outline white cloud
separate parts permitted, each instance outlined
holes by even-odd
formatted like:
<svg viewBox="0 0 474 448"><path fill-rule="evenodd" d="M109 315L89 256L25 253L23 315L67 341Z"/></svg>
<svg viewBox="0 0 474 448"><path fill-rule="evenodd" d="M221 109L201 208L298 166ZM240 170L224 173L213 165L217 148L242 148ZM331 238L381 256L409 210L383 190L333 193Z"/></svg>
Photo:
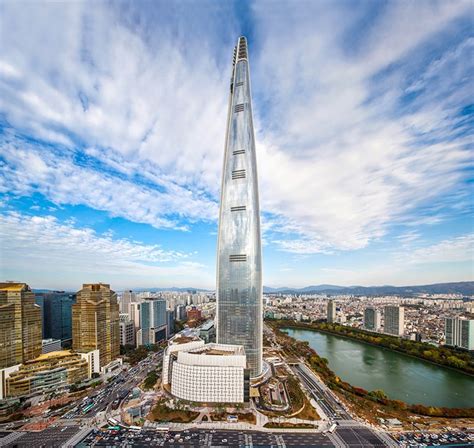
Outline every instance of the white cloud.
<svg viewBox="0 0 474 448"><path fill-rule="evenodd" d="M462 118L454 117L470 97L470 86L465 83L470 71L469 38L454 50L448 48L438 62L416 68L416 79L433 81L412 109L403 110L401 103L405 83L419 56L403 59L463 16L469 7L468 2L425 2L413 4L391 2L377 18L366 19L373 11L348 11L342 4L330 9L316 2L300 8L290 4L278 4L268 15L268 4L255 4L257 38L260 44L254 73L256 79L263 87L264 110L257 104L259 136L259 173L261 177L262 207L278 219L272 231L278 230L284 235L273 240L282 250L303 253L323 252L329 249L351 250L364 248L387 233L392 225L420 221L417 211L421 206L441 204L450 193L453 207L465 194L466 167L472 163L468 138L456 136L456 126ZM433 216L423 222L438 223L442 217ZM442 87L433 77L442 70ZM393 73L377 79L391 65ZM358 22L368 24L362 31L356 28ZM285 22L285 34L276 24ZM288 233L299 235L289 240Z"/></svg>
<svg viewBox="0 0 474 448"><path fill-rule="evenodd" d="M474 233L444 240L432 245L421 247L399 255L404 261L413 264L440 263L449 263L470 261L472 264L472 273L474 273Z"/></svg>
<svg viewBox="0 0 474 448"><path fill-rule="evenodd" d="M371 15L371 5L357 9L338 2L332 8L314 1L302 5L258 2L252 6L255 35L250 47L256 117L261 203L267 218L264 223L265 240L285 251L303 254L360 249L383 237L394 223L440 222L440 217L419 218L416 208L438 202L452 192L455 204L464 193L462 184L471 155L464 149L468 140L452 135L457 122L453 114L471 94L463 79L469 75L469 40L446 50L440 58L415 69L403 59L467 13L470 2L393 2L383 5L380 15ZM83 2L30 4L28 8L9 1L3 7L0 29L0 71L4 78L0 85L0 106L11 126L22 133L67 146L68 150L59 155L47 148L12 142L1 149L10 164L4 168L4 189L25 195L38 191L57 204L84 204L130 220L167 228L187 228L185 221L215 220L222 162L231 45L238 32L232 12L223 17L214 11L205 18L200 6L191 12L179 10L136 11L133 6L122 9ZM79 165L73 156L77 139L87 148L84 152L120 174L113 175L93 166ZM397 113L403 93L420 92L417 107ZM376 79L383 70L392 69L381 82Z"/></svg>
<svg viewBox="0 0 474 448"><path fill-rule="evenodd" d="M14 140L10 142L5 142L2 148L2 154L7 163L3 170L3 176L0 180L0 192L8 192L20 195L28 195L38 191L57 204L84 204L95 209L107 211L112 216L123 217L135 222L146 223L158 228L162 227L166 228L185 229L180 219L172 217L178 215L193 220L202 219L206 220L215 219L217 212L217 204L185 188L170 182L163 182L155 188L134 183L128 180L76 164L68 157L43 150L43 148Z"/></svg>
<svg viewBox="0 0 474 448"><path fill-rule="evenodd" d="M123 239L114 238L110 232L100 235L90 228L79 228L71 223L62 223L52 216L37 216L23 215L16 212L8 212L0 216L0 244L2 248L0 262L0 275L5 278L15 274L17 280L25 281L36 287L46 286L56 288L68 288L80 281L103 281L112 283L114 288L137 287L170 286L192 282L194 286L199 287L213 285L206 266L192 259L196 254L163 249L158 245L150 245ZM56 272L55 280L47 279L51 272Z"/></svg>

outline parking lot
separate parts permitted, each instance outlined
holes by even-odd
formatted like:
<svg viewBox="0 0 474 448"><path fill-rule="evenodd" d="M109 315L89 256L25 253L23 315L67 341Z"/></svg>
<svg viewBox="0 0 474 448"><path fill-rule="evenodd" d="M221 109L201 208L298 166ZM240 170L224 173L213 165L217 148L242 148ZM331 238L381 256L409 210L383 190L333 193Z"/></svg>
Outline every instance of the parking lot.
<svg viewBox="0 0 474 448"><path fill-rule="evenodd" d="M28 432L16 433L20 436L10 443L2 442L6 438L0 439L0 446L5 447L12 447L25 448L34 447L41 448L60 447L77 433L79 432L79 426L71 426L62 428L52 427L40 432Z"/></svg>
<svg viewBox="0 0 474 448"><path fill-rule="evenodd" d="M460 432L446 432L438 434L423 433L417 432L415 433L406 433L398 437L398 440L401 447L406 448L418 448L432 446L468 447L474 446L474 433Z"/></svg>
<svg viewBox="0 0 474 448"><path fill-rule="evenodd" d="M87 447L91 446L100 447L112 446L119 447L139 446L144 447L160 446L167 447L272 447L330 447L334 446L326 435L319 433L273 433L250 431L189 430L180 432L171 431L166 433L161 433L151 430L143 430L139 432L123 431L118 432L110 431L106 432L98 431L93 431L77 447Z"/></svg>

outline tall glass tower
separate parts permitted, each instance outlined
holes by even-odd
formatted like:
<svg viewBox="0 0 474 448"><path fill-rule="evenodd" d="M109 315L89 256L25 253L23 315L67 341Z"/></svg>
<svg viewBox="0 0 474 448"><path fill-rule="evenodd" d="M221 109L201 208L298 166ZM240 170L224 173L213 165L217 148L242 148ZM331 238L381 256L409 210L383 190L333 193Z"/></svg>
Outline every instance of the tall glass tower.
<svg viewBox="0 0 474 448"><path fill-rule="evenodd" d="M234 51L233 65L230 89L221 194L217 263L217 343L244 345L247 358L247 362L251 377L257 377L262 371L262 275L260 219L254 132L253 124L247 42L245 37L240 37Z"/></svg>

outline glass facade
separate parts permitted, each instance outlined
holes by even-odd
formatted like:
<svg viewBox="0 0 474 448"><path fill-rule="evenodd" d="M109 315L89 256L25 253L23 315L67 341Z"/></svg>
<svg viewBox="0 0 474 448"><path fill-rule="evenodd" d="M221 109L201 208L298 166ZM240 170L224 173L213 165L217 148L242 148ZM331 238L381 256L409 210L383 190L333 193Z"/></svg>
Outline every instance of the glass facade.
<svg viewBox="0 0 474 448"><path fill-rule="evenodd" d="M247 43L245 38L241 37L235 49L230 91L220 207L217 264L217 343L243 345L247 356L247 362L251 377L257 377L262 371L262 276L260 218L255 145L252 113L250 80Z"/></svg>
<svg viewBox="0 0 474 448"><path fill-rule="evenodd" d="M35 299L37 304L41 306L43 319L43 338L47 339L51 338L55 339L59 339L64 342L71 342L72 336L72 306L75 302L75 295L63 292L53 292L49 293L37 293Z"/></svg>

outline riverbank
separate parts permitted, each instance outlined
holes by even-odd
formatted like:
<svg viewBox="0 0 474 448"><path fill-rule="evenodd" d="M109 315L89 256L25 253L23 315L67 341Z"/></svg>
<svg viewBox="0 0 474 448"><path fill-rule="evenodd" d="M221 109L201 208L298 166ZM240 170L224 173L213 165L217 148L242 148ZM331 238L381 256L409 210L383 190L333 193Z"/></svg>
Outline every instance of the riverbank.
<svg viewBox="0 0 474 448"><path fill-rule="evenodd" d="M413 341L379 333L375 333L362 330L337 324L319 323L309 323L297 322L289 320L274 320L276 326L280 329L285 327L290 328L306 330L312 330L334 335L393 351L440 366L451 369L470 376L474 378L474 357L468 352L463 352L446 347L436 347L426 343Z"/></svg>
<svg viewBox="0 0 474 448"><path fill-rule="evenodd" d="M402 421L409 422L412 418L421 421L425 415L428 421L432 417L451 419L474 418L474 408L455 408L428 406L421 404L409 404L401 400L389 399L382 390L376 390L368 391L360 387L356 387L338 377L328 366L328 361L317 354L315 350L310 347L308 343L293 338L280 330L278 322L274 321L267 322L273 329L278 342L289 357L304 358L307 363L321 378L330 388L346 402L356 415L362 415L368 420L378 424L379 418L397 418ZM282 327L288 326L281 324Z"/></svg>

